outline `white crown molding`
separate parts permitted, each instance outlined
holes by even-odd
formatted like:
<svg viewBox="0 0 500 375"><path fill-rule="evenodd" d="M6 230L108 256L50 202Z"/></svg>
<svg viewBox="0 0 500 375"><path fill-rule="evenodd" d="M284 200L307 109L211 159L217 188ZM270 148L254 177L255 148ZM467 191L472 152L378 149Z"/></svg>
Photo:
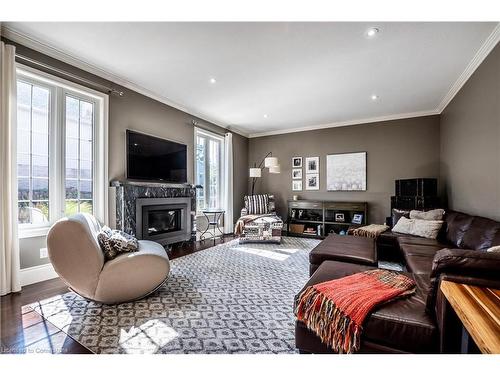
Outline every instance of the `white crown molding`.
<svg viewBox="0 0 500 375"><path fill-rule="evenodd" d="M275 135L290 133L324 129L331 128L348 126L366 124L370 123L404 119L434 115L438 115L437 110L432 110L430 111L423 111L399 114L383 116L339 122L308 126L304 127L296 128L283 129L265 132L255 133L250 134L248 138L254 138Z"/></svg>
<svg viewBox="0 0 500 375"><path fill-rule="evenodd" d="M500 40L500 23L498 23L492 32L484 42L462 73L451 87L438 106L437 110L440 114L447 106L484 60L498 43Z"/></svg>
<svg viewBox="0 0 500 375"><path fill-rule="evenodd" d="M41 265L23 269L20 270L20 280L21 286L24 286L51 279L59 277L58 276L53 267L51 263Z"/></svg>
<svg viewBox="0 0 500 375"><path fill-rule="evenodd" d="M167 98L156 94L149 90L135 83L100 68L88 62L70 55L41 41L0 24L1 35L8 39L41 53L85 71L107 80L162 103L186 113L248 138L247 133L233 126L222 124L211 118L191 109L174 102Z"/></svg>

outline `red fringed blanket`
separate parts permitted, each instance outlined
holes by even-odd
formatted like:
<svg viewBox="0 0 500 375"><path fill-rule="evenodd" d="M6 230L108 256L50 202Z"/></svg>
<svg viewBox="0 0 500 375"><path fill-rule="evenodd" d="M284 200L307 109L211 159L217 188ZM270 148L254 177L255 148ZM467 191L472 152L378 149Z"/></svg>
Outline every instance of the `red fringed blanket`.
<svg viewBox="0 0 500 375"><path fill-rule="evenodd" d="M340 279L325 282L307 287L295 300L295 314L298 320L303 322L321 338L322 342L328 345L339 353L350 353L359 350L362 325L368 314L377 306L397 298L411 294L415 292L415 284L413 280L404 275L395 272L379 269L354 274Z"/></svg>

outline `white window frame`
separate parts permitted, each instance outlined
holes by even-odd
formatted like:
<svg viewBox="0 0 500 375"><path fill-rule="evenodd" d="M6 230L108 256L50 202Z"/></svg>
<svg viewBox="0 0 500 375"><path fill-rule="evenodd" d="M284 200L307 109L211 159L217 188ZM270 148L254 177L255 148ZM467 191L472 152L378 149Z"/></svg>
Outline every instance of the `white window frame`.
<svg viewBox="0 0 500 375"><path fill-rule="evenodd" d="M100 222L108 224L108 133L109 111L109 99L108 95L86 87L18 63L16 72L18 80L46 88L50 90L49 137L49 223L40 225L32 224L18 224L19 238L45 236L53 223L61 218L65 217L65 125L65 102L66 94L76 98L94 103L93 156L93 214Z"/></svg>
<svg viewBox="0 0 500 375"><path fill-rule="evenodd" d="M219 206L224 206L224 185L225 171L224 167L225 153L225 137L215 133L196 127L194 129L194 151L193 155L194 165L194 183L197 183L197 164L196 160L197 140L199 134L209 140L211 139L219 141L221 146L220 152L219 165L219 196L218 198L219 202ZM206 183L208 166L208 147L206 147L205 160L205 184L202 184L204 190L205 202L208 196L207 191L208 187ZM196 211L197 209L196 216L203 216L201 209L197 206Z"/></svg>

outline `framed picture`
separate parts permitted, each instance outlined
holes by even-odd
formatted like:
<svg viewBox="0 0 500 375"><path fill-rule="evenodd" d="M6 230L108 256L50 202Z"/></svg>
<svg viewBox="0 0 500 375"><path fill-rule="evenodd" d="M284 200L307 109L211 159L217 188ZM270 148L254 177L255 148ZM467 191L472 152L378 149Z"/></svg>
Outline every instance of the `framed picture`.
<svg viewBox="0 0 500 375"><path fill-rule="evenodd" d="M327 191L366 191L366 152L357 152L355 153L349 153L333 154L327 155Z"/></svg>
<svg viewBox="0 0 500 375"><path fill-rule="evenodd" d="M306 170L306 174L309 173L319 173L319 157L307 157L306 159L305 157Z"/></svg>
<svg viewBox="0 0 500 375"><path fill-rule="evenodd" d="M292 168L302 168L302 157L292 157Z"/></svg>
<svg viewBox="0 0 500 375"><path fill-rule="evenodd" d="M313 173L315 174L306 174L306 190L319 190L319 174L317 173Z"/></svg>
<svg viewBox="0 0 500 375"><path fill-rule="evenodd" d="M293 180L292 183L292 191L302 191L302 180Z"/></svg>
<svg viewBox="0 0 500 375"><path fill-rule="evenodd" d="M344 213L335 213L335 221L338 222L344 222L345 220Z"/></svg>
<svg viewBox="0 0 500 375"><path fill-rule="evenodd" d="M354 214L352 219L352 223L355 224L362 224L363 220L363 214Z"/></svg>
<svg viewBox="0 0 500 375"><path fill-rule="evenodd" d="M297 169L295 168L293 169L292 170L292 179L302 179L302 170L301 168Z"/></svg>

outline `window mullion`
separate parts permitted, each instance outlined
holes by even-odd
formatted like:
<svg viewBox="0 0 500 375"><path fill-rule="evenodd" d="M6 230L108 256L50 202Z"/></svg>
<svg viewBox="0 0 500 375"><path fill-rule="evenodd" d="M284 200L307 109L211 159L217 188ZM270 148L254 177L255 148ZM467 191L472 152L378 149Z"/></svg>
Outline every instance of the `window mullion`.
<svg viewBox="0 0 500 375"><path fill-rule="evenodd" d="M76 174L77 182L77 212L80 212L81 194L80 168L81 164L80 155L81 157L80 142L81 136L80 132L81 126L80 122L81 116L81 102L82 101L78 100L78 122L77 143L77 176Z"/></svg>
<svg viewBox="0 0 500 375"><path fill-rule="evenodd" d="M29 168L29 196L28 194L29 202L29 207L32 208L34 207L33 202L33 141L32 143L33 135L32 133L33 129L33 85L30 85L30 120L29 143L29 161L30 159ZM32 222L32 211L30 208L30 222Z"/></svg>
<svg viewBox="0 0 500 375"><path fill-rule="evenodd" d="M65 191L66 165L65 157L66 143L66 115L65 94L65 90L59 87L57 90L58 95L58 99L57 103L59 104L57 125L58 131L58 144L60 145L58 148L58 160L57 165L59 169L58 174L58 186L59 192L58 197L60 218L65 216L66 189Z"/></svg>
<svg viewBox="0 0 500 375"><path fill-rule="evenodd" d="M211 208L209 206L209 205L211 197L210 184L210 161L209 157L210 153L210 141L208 137L205 137L205 188L206 186L205 195L205 209Z"/></svg>
<svg viewBox="0 0 500 375"><path fill-rule="evenodd" d="M224 148L224 140L219 140L219 159L218 163L219 167L219 188L218 207L223 208L225 209L223 200L224 194L225 194L224 189L224 173L225 175L224 160L225 156L224 153L225 149Z"/></svg>

